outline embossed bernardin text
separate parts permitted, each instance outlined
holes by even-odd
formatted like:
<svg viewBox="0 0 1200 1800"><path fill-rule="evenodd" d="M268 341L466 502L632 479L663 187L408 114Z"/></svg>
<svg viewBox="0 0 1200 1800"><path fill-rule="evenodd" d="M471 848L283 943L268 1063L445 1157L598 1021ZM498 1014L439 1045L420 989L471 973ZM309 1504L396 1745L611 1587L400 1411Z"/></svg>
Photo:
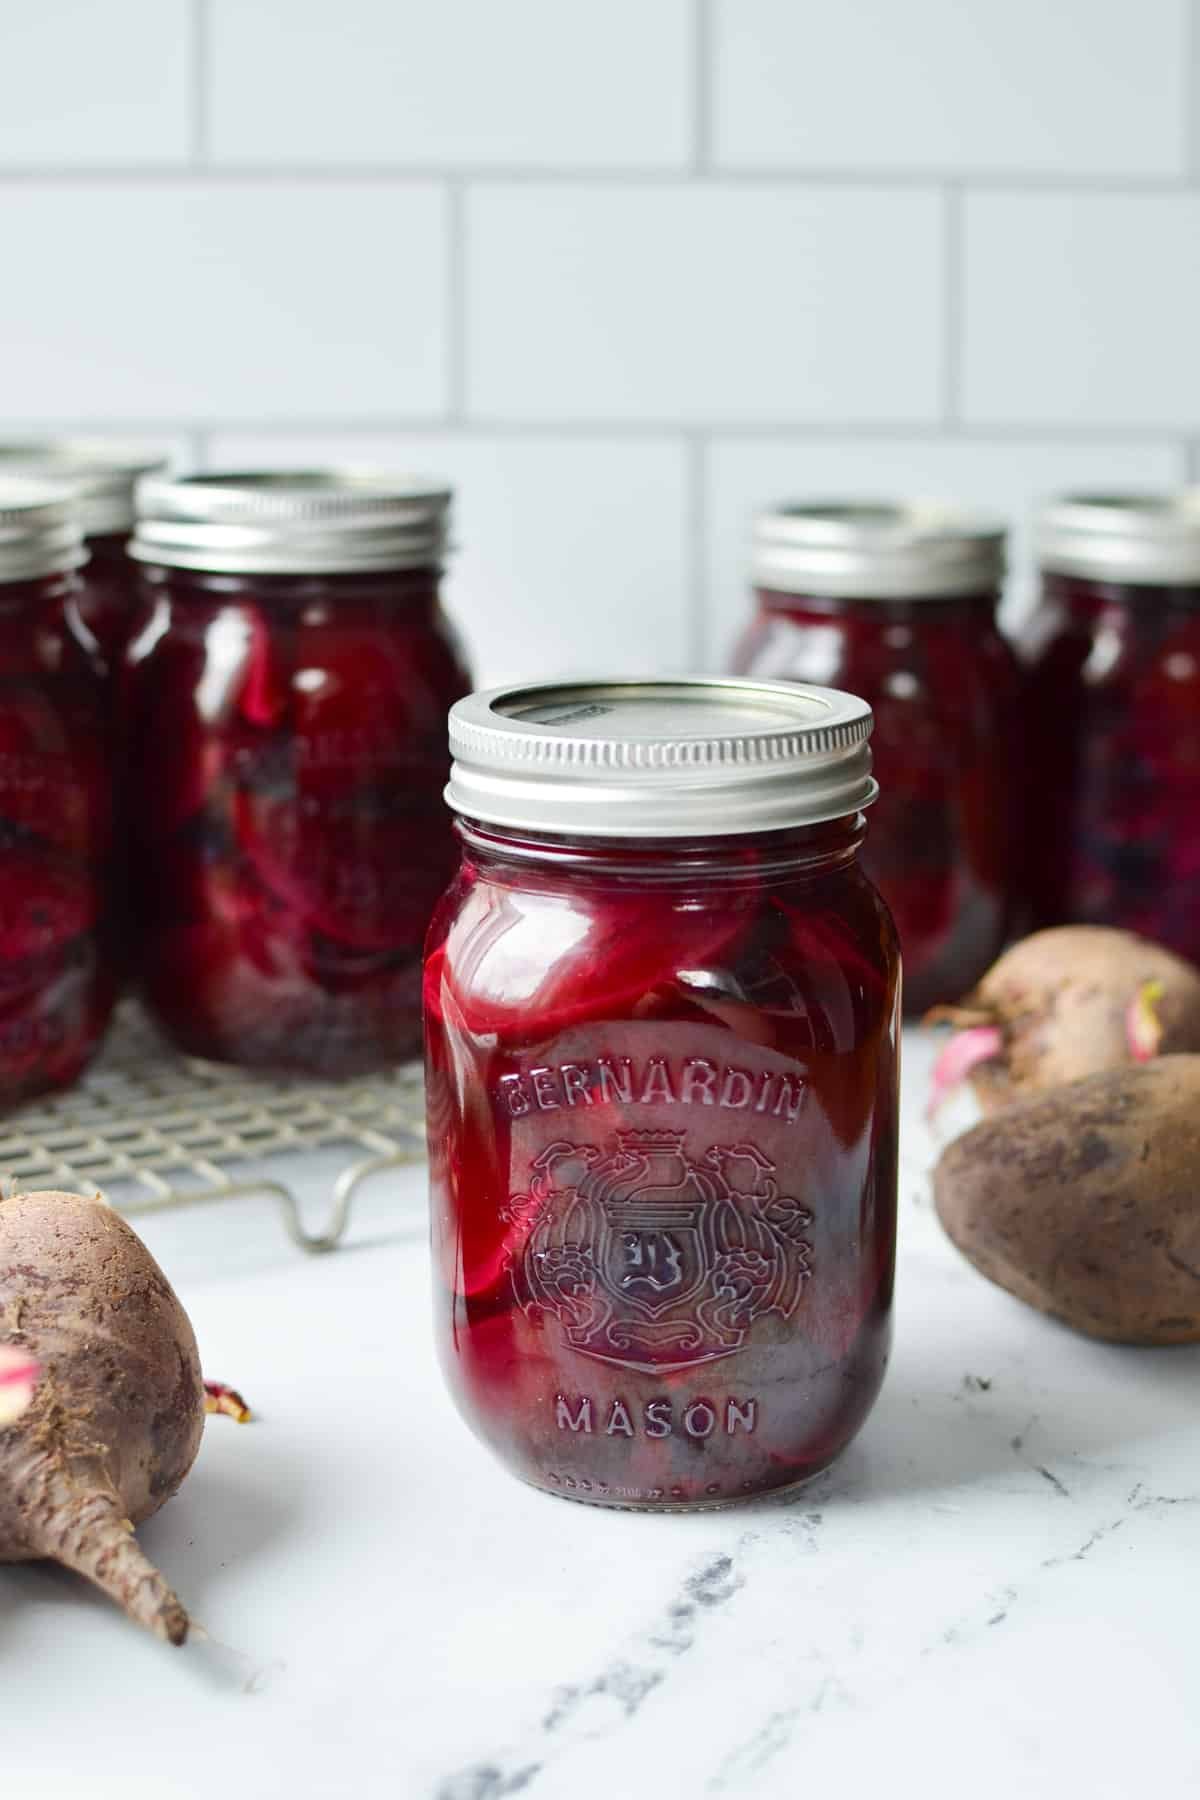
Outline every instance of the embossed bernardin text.
<svg viewBox="0 0 1200 1800"><path fill-rule="evenodd" d="M658 1440L680 1434L702 1440L716 1433L732 1436L739 1432L754 1433L758 1420L758 1400L753 1398L718 1401L699 1398L674 1403L668 1398L655 1399L638 1408L620 1398L597 1402L590 1395L557 1393L554 1400L555 1420L558 1430L575 1434L631 1438L641 1435Z"/></svg>
<svg viewBox="0 0 1200 1800"><path fill-rule="evenodd" d="M503 1217L516 1227L508 1261L516 1301L530 1317L556 1319L569 1348L592 1358L648 1372L678 1369L728 1356L742 1347L757 1319L771 1313L789 1319L812 1272L812 1247L805 1234L814 1216L797 1198L781 1192L775 1164L752 1143L711 1144L699 1155L690 1154L682 1131L626 1130L601 1143L552 1141L533 1160L527 1192L510 1195Z"/></svg>
<svg viewBox="0 0 1200 1800"><path fill-rule="evenodd" d="M718 1063L703 1057L651 1056L640 1060L627 1056L599 1056L592 1060L551 1064L500 1077L495 1096L511 1117L618 1102L625 1106L674 1105L764 1115L795 1125L800 1118L806 1088L801 1076L769 1070L752 1072L733 1064Z"/></svg>

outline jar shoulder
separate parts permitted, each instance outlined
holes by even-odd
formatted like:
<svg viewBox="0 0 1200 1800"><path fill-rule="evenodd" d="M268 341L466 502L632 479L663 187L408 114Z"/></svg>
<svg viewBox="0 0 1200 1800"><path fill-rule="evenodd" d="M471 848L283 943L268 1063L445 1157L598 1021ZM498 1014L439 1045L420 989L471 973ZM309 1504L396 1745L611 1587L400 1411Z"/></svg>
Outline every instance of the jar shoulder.
<svg viewBox="0 0 1200 1800"><path fill-rule="evenodd" d="M435 1016L450 1011L471 1031L549 1031L587 1017L712 1017L751 1037L764 1034L756 1015L796 1016L845 1007L884 1016L894 997L898 956L892 917L858 865L818 881L775 882L731 892L686 888L516 887L465 871L445 895L430 930L428 1001Z"/></svg>
<svg viewBox="0 0 1200 1800"><path fill-rule="evenodd" d="M1173 686L1200 684L1200 592L1123 590L1077 583L1048 589L1028 623L1024 643L1026 659L1037 684L1044 688L1066 681L1081 682L1086 690L1104 691L1163 676Z"/></svg>
<svg viewBox="0 0 1200 1800"><path fill-rule="evenodd" d="M988 607L946 610L916 605L895 609L883 605L861 606L855 611L808 612L801 608L762 606L739 638L731 660L732 673L766 679L790 679L840 687L859 694L875 706L881 699L904 700L934 712L970 701L998 704L1020 681L1020 657Z"/></svg>

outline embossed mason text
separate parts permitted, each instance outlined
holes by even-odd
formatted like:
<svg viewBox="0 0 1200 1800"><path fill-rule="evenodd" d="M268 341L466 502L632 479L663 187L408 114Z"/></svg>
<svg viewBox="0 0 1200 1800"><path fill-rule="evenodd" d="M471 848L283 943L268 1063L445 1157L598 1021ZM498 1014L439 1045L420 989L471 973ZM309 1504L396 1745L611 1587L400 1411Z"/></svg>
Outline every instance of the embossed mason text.
<svg viewBox="0 0 1200 1800"><path fill-rule="evenodd" d="M557 1394L555 1398L555 1417L558 1430L585 1435L633 1438L637 1435L660 1439L682 1432L693 1438L704 1439L716 1432L731 1436L740 1431L753 1433L757 1423L758 1401L753 1398L742 1400L731 1398L719 1403L697 1397L681 1407L677 1416L671 1400L664 1398L652 1400L638 1410L619 1398L597 1404L590 1396Z"/></svg>

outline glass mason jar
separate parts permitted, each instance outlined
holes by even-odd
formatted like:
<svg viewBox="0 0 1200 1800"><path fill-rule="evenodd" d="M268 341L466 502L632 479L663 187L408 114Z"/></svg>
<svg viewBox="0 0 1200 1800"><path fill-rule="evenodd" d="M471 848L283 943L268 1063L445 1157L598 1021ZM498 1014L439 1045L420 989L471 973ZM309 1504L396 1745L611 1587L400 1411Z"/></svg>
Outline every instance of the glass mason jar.
<svg viewBox="0 0 1200 1800"><path fill-rule="evenodd" d="M104 672L79 618L80 570L85 561L77 511L69 490L6 477L0 481L0 862L4 895L0 909L0 1104L6 1106L68 1084L82 1071L101 1042L112 1009L112 744Z"/></svg>
<svg viewBox="0 0 1200 1800"><path fill-rule="evenodd" d="M349 472L155 478L139 487L139 522L131 553L141 562L149 610L128 654L123 688L134 938L143 993L158 1021L185 1052L213 1059L334 1076L362 1073L406 1058L419 1050L421 945L428 919L455 863L454 842L441 797L448 768L444 716L470 682L438 601L450 490L435 483Z"/></svg>
<svg viewBox="0 0 1200 1800"><path fill-rule="evenodd" d="M1039 776L1034 800L1032 870L1039 923L1086 922L1125 927L1200 962L1200 494L1199 490L1177 496L1078 497L1051 505L1040 520L1041 606L1031 625L1031 761Z"/></svg>
<svg viewBox="0 0 1200 1800"><path fill-rule="evenodd" d="M752 564L758 609L734 652L732 668L739 675L829 684L861 695L875 711L873 746L882 786L862 858L894 916L904 956L906 1010L914 1014L966 994L998 954L1014 926L1014 894L1021 858L1022 796L1013 774L1020 741L1021 678L1016 658L997 626L996 613L1004 565L1004 531L997 523L943 507L880 505L783 505L762 514L756 521Z"/></svg>
<svg viewBox="0 0 1200 1800"><path fill-rule="evenodd" d="M127 543L134 524L134 489L140 477L162 470L168 461L163 454L100 440L65 440L0 444L0 474L31 475L69 485L75 494L88 557L78 601L78 613L96 640L111 670L116 667L133 626L137 591L136 569L127 556Z"/></svg>
<svg viewBox="0 0 1200 1800"><path fill-rule="evenodd" d="M847 694L771 683L671 680L512 688L470 697L452 710L450 802L458 814L463 866L435 916L427 945L425 1003L436 1327L448 1383L468 1424L518 1476L544 1490L595 1503L654 1509L712 1506L799 1483L828 1465L860 1427L881 1385L889 1347L896 1221L898 951L889 914L858 862L864 807L872 801L868 706Z"/></svg>

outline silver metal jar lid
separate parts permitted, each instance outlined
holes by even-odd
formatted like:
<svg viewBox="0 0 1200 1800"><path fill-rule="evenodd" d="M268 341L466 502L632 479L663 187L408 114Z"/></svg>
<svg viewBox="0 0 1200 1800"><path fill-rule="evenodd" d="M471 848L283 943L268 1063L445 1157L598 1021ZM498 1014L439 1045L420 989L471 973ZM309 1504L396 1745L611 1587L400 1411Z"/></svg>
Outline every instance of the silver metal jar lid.
<svg viewBox="0 0 1200 1800"><path fill-rule="evenodd" d="M75 492L84 536L127 533L134 523L134 486L142 476L166 468L168 458L163 453L102 440L68 439L41 441L0 443L0 479L15 475L68 483Z"/></svg>
<svg viewBox="0 0 1200 1800"><path fill-rule="evenodd" d="M451 489L438 480L353 469L220 474L145 478L136 488L137 525L129 553L141 561L213 572L279 574L312 574L438 567L444 558Z"/></svg>
<svg viewBox="0 0 1200 1800"><path fill-rule="evenodd" d="M78 568L87 561L75 496L69 486L5 476L0 479L0 582L7 583L34 579Z"/></svg>
<svg viewBox="0 0 1200 1800"><path fill-rule="evenodd" d="M1043 570L1122 583L1160 585L1200 583L1200 487L1173 494L1083 495L1065 497L1044 508L1038 529L1038 559Z"/></svg>
<svg viewBox="0 0 1200 1800"><path fill-rule="evenodd" d="M708 837L791 828L853 815L877 797L868 743L874 719L866 701L836 690L799 684L733 679L667 678L652 680L606 679L509 686L467 696L448 715L452 770L445 797L454 811L479 821L522 830L615 838Z"/></svg>
<svg viewBox="0 0 1200 1800"><path fill-rule="evenodd" d="M758 514L753 528L752 579L757 587L821 597L892 598L930 598L994 590L1000 586L1005 568L1005 527L1000 520L939 503L830 503L782 504Z"/></svg>

